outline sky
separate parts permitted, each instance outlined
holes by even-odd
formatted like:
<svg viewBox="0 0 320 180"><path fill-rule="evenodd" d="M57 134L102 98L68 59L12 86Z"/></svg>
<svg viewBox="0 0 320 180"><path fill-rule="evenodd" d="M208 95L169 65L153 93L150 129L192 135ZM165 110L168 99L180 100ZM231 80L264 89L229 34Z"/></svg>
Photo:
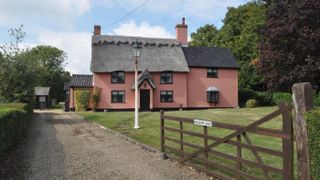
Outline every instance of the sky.
<svg viewBox="0 0 320 180"><path fill-rule="evenodd" d="M11 40L8 34L9 28L16 28L23 24L23 29L26 33L25 39L21 44L22 47L33 47L37 45L50 45L61 49L66 52L68 58L64 68L74 74L90 74L91 46L91 39L94 25L101 25L102 29L102 34L167 38L175 38L175 25L181 22L181 18L185 16L188 27L188 35L190 41L190 34L200 27L206 24L213 24L219 28L223 25L222 20L224 17L228 7L236 7L243 4L251 0L0 0L0 44L9 43Z"/></svg>

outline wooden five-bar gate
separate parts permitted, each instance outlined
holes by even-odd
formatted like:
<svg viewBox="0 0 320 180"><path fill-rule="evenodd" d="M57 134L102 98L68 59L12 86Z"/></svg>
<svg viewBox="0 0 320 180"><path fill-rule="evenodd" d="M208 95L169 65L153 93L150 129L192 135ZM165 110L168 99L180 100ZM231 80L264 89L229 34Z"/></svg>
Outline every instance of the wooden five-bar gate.
<svg viewBox="0 0 320 180"><path fill-rule="evenodd" d="M273 179L274 175L283 179L288 180L293 179L293 153L293 137L292 106L281 102L277 110L254 122L246 126L237 125L211 121L179 117L167 115L162 111L160 116L161 122L160 128L161 132L161 152L167 157L178 160L179 162L187 164L198 170L206 173L211 176L221 179ZM250 138L248 134L267 136L271 138L280 138L279 142L283 141L281 150L277 150L266 147L256 145ZM280 115L282 116L282 129L272 129L259 127L260 125L269 121ZM266 154L270 156L275 156L282 159L282 163L281 167L274 167L265 162L260 154ZM232 132L225 136L220 137L209 135L208 130L211 127L226 129ZM203 126L203 133L195 132L184 130L184 123L193 124ZM218 151L216 147L223 144L227 144L235 148L236 153L232 155L229 153ZM186 135L203 139L203 145L187 142L185 138ZM169 127L164 121L175 121L179 123L179 128ZM251 168L257 168L261 170L260 174L249 173L244 166ZM243 157L243 153L244 149L252 153L254 159L248 159ZM224 159L234 163L225 163L220 159ZM169 143L178 145L175 147L170 146ZM177 133L174 138L170 133Z"/></svg>

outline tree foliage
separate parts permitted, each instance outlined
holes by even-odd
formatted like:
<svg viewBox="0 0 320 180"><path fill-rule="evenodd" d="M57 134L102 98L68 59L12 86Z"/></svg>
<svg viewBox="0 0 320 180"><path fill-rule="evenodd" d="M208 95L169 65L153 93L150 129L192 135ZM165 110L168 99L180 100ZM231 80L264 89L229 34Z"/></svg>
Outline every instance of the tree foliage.
<svg viewBox="0 0 320 180"><path fill-rule="evenodd" d="M206 46L213 47L211 46L231 48L241 68L240 73L240 79L239 84L240 88L257 89L261 81L261 77L257 73L255 63L252 63L253 60L259 59L259 50L258 45L260 40L259 29L264 25L265 21L265 8L262 3L258 2L251 2L244 5L240 6L236 8L229 8L223 21L224 23L222 27L218 30L212 25L206 25L199 28L196 32L191 34L192 40L190 43L191 46Z"/></svg>
<svg viewBox="0 0 320 180"><path fill-rule="evenodd" d="M269 89L274 90L289 91L293 83L298 82L308 81L315 85L320 86L320 5L320 1L316 0L296 0L290 1L284 0L272 1L266 0L265 3L268 8L266 14L267 18L267 22L261 32L263 38L260 43L261 53L261 59L259 65L259 71L264 77Z"/></svg>
<svg viewBox="0 0 320 180"><path fill-rule="evenodd" d="M50 46L37 46L23 53L22 55L25 59L29 59L37 62L37 66L34 67L37 69L38 79L37 86L47 86L51 87L50 92L51 97L55 98L59 101L64 100L64 94L63 90L64 82L69 81L70 77L70 73L64 70L64 63L66 59L65 53L61 50L57 48Z"/></svg>
<svg viewBox="0 0 320 180"><path fill-rule="evenodd" d="M20 48L19 45L25 37L26 33L22 31L23 26L9 30L9 36L13 38L12 42L0 46L0 101L15 102L27 102L31 100L33 96L35 86L50 86L51 88L52 97L62 101L63 97L63 83L69 79L70 74L64 71L63 64L66 58L65 53L57 48L48 46L38 46L34 48Z"/></svg>
<svg viewBox="0 0 320 180"><path fill-rule="evenodd" d="M190 42L190 46L203 46L208 47L217 46L216 39L217 34L218 32L217 28L213 25L212 25L207 24L202 27L198 28L196 32L191 33L191 37L192 41Z"/></svg>

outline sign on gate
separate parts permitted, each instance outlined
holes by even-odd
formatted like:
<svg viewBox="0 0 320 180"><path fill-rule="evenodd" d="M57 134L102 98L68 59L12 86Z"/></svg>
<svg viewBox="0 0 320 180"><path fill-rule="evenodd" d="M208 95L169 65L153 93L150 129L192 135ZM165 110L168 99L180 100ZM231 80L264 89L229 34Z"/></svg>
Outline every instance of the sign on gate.
<svg viewBox="0 0 320 180"><path fill-rule="evenodd" d="M212 127L212 122L210 121L195 119L194 119L193 123L196 125L204 126L211 127Z"/></svg>

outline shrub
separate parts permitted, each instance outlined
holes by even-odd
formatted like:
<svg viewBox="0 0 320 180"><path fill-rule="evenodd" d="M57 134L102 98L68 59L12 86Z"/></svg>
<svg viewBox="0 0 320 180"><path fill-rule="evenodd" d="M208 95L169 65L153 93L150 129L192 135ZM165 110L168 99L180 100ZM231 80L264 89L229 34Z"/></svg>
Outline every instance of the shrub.
<svg viewBox="0 0 320 180"><path fill-rule="evenodd" d="M89 93L90 95L89 91L85 91L81 90L82 91L75 91L76 99L76 111L86 111L88 109Z"/></svg>
<svg viewBox="0 0 320 180"><path fill-rule="evenodd" d="M256 99L258 102L259 106L270 106L275 105L275 104L272 97L273 97L272 94L273 93L265 92L256 92L256 95L254 99Z"/></svg>
<svg viewBox="0 0 320 180"><path fill-rule="evenodd" d="M292 103L292 95L289 93L275 92L274 94L273 92L272 98L274 103L277 104L278 104L283 101L285 102Z"/></svg>
<svg viewBox="0 0 320 180"><path fill-rule="evenodd" d="M251 99L255 99L256 98L256 94L253 90L249 89L240 89L238 94L239 100L239 105L242 107L246 105L247 100Z"/></svg>
<svg viewBox="0 0 320 180"><path fill-rule="evenodd" d="M320 179L320 132L319 134L320 126L320 109L316 109L311 111L306 114L306 118L309 142L308 142L310 158L311 174L313 177L313 179Z"/></svg>
<svg viewBox="0 0 320 180"><path fill-rule="evenodd" d="M92 97L92 105L93 111L96 111L98 104L100 100L100 94L101 90L97 88L93 94Z"/></svg>
<svg viewBox="0 0 320 180"><path fill-rule="evenodd" d="M258 104L256 100L254 99L249 99L246 103L246 107L249 108L253 108L258 106Z"/></svg>
<svg viewBox="0 0 320 180"><path fill-rule="evenodd" d="M4 154L6 152L16 145L19 141L23 135L24 132L27 126L28 121L30 118L32 113L32 109L33 109L31 105L23 104L3 104L1 105L0 106L0 155Z"/></svg>

